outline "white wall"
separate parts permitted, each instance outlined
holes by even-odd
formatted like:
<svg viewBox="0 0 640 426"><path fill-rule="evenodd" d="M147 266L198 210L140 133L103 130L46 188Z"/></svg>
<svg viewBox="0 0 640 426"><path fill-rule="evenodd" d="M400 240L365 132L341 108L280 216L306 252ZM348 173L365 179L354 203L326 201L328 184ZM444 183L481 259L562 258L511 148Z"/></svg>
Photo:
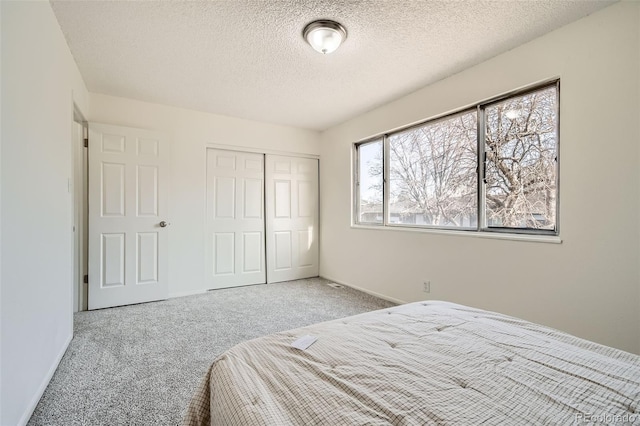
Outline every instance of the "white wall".
<svg viewBox="0 0 640 426"><path fill-rule="evenodd" d="M83 111L88 111L88 94L48 2L15 2L1 1L2 98L1 161L1 271L1 340L0 425L26 424L72 336L72 273L71 197L67 185L71 172L71 135L74 100Z"/></svg>
<svg viewBox="0 0 640 426"><path fill-rule="evenodd" d="M171 142L169 212L168 220L171 224L169 229L169 292L172 297L204 291L205 255L205 223L206 145L211 144L225 145L237 149L249 148L272 151L319 155L319 132L256 122L161 105L91 93L91 111L89 121L155 130L167 133Z"/></svg>
<svg viewBox="0 0 640 426"><path fill-rule="evenodd" d="M507 313L557 328L588 339L640 354L640 275L638 261L640 255L639 94L640 71L639 4L624 1L460 73L324 132L321 143L321 275L365 290L401 300L442 299ZM427 233L354 229L350 228L351 206L351 143L372 135L465 106L555 76L561 77L561 102L560 225L562 244L509 241ZM424 280L431 280L431 294L424 294L421 287Z"/></svg>
<svg viewBox="0 0 640 426"><path fill-rule="evenodd" d="M2 101L1 103L2 95L2 57L1 53L2 49L1 43L2 37L2 8L0 5L0 308L2 305L2 241L2 201L2 187L1 183L2 169ZM0 311L0 421L2 421L2 369L2 316Z"/></svg>

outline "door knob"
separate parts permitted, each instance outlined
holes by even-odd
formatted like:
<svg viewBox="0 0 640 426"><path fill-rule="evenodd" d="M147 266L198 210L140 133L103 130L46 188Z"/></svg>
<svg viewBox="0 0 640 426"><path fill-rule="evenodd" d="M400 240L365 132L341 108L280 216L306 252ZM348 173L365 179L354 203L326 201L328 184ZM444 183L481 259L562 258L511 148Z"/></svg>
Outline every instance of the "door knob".
<svg viewBox="0 0 640 426"><path fill-rule="evenodd" d="M169 223L165 221L161 221L159 224L159 226L164 228L165 227L169 225Z"/></svg>

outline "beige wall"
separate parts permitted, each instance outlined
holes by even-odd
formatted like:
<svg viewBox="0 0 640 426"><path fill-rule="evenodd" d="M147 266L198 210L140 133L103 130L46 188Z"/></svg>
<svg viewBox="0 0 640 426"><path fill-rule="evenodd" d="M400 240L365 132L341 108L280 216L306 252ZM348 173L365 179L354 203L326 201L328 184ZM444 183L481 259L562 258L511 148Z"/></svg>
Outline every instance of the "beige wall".
<svg viewBox="0 0 640 426"><path fill-rule="evenodd" d="M91 94L91 113L88 121L162 131L168 134L171 142L169 212L168 220L171 224L169 238L169 292L172 297L204 291L205 253L205 195L206 147L210 144L224 145L232 149L254 149L272 152L319 155L319 132L262 123L110 96Z"/></svg>
<svg viewBox="0 0 640 426"><path fill-rule="evenodd" d="M74 101L85 114L88 109L88 93L51 8L49 2L17 2L1 1L2 98L1 161L1 267L1 308L0 425L25 425L72 337L72 199L68 181L72 176L71 151L73 108Z"/></svg>
<svg viewBox="0 0 640 426"><path fill-rule="evenodd" d="M321 275L396 300L442 299L506 313L544 324L611 346L640 354L640 279L638 262L640 255L639 96L640 70L639 3L624 2L617 4L458 74L322 133L321 149ZM366 137L449 111L552 77L561 77L560 190L560 225L562 244L501 240L442 234L360 229L351 229L351 145ZM431 280L431 294L422 293L423 280Z"/></svg>

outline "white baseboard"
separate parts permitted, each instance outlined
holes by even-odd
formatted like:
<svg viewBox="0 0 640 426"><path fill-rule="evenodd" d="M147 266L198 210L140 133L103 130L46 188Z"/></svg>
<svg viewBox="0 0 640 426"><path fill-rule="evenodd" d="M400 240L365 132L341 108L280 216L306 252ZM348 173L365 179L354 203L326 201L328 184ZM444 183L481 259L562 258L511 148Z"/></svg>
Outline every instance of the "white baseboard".
<svg viewBox="0 0 640 426"><path fill-rule="evenodd" d="M56 358L38 389L18 423L18 426L25 426L30 419L37 405L45 391L49 383L65 353L73 337L73 333L71 333Z"/></svg>
<svg viewBox="0 0 640 426"><path fill-rule="evenodd" d="M357 286L346 282L341 280L338 280L326 275L322 275L321 277L328 280L357 290L382 299L398 304L404 304L409 303L380 293L379 293Z"/></svg>
<svg viewBox="0 0 640 426"><path fill-rule="evenodd" d="M181 292L169 293L168 297L171 298L176 298L206 293L207 289L201 289L197 290L193 290L191 291Z"/></svg>

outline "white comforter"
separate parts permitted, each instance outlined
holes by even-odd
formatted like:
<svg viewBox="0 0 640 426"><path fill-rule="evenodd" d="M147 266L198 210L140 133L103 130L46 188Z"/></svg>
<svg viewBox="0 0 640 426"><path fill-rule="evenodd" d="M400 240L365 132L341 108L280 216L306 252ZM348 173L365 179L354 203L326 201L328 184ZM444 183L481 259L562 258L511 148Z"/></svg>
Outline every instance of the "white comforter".
<svg viewBox="0 0 640 426"><path fill-rule="evenodd" d="M444 302L429 301L404 305L271 335L240 344L219 357L213 364L193 398L183 425L480 425L501 425L640 424L640 357L580 339L546 327L503 315ZM302 335L315 335L319 339L306 350L292 348L290 344Z"/></svg>

